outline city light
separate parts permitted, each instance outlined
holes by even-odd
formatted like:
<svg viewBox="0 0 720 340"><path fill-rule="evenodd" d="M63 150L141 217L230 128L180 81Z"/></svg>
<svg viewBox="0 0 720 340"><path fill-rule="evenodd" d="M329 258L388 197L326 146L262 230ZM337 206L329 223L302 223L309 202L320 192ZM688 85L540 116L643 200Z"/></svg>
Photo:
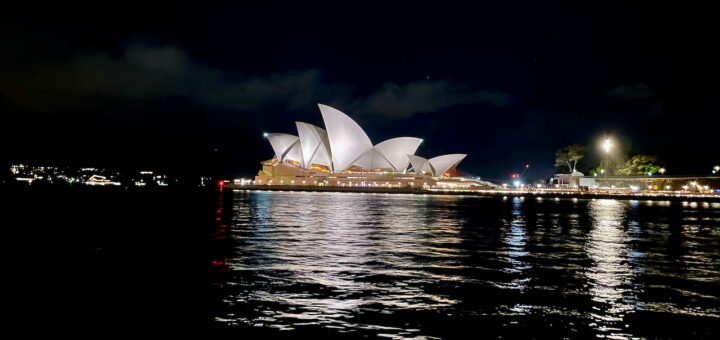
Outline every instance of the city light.
<svg viewBox="0 0 720 340"><path fill-rule="evenodd" d="M661 174L663 174L667 171L666 170L665 168L661 168L657 171Z"/></svg>

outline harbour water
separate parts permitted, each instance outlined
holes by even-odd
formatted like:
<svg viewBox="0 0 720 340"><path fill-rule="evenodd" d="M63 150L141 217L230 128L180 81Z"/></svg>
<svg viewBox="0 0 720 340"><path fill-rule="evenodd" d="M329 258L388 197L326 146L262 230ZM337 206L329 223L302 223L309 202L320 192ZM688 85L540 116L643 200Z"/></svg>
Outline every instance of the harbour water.
<svg viewBox="0 0 720 340"><path fill-rule="evenodd" d="M137 191L99 188L61 191L31 189L13 193L2 192L2 232L8 253L6 271L12 299L5 301L12 316L7 322L28 332L43 330L61 333L104 335L125 331L135 334L151 329L163 334L191 330L234 337L454 338L459 337L504 338L718 338L720 329L720 203L696 201L656 201L511 198L388 194L241 191L209 192Z"/></svg>
<svg viewBox="0 0 720 340"><path fill-rule="evenodd" d="M212 259L211 297L213 326L227 330L266 330L275 334L314 334L403 338L446 338L465 334L487 337L596 337L617 338L716 337L720 320L720 203L605 200L497 198L378 194L239 191L217 211L213 248L220 251Z"/></svg>

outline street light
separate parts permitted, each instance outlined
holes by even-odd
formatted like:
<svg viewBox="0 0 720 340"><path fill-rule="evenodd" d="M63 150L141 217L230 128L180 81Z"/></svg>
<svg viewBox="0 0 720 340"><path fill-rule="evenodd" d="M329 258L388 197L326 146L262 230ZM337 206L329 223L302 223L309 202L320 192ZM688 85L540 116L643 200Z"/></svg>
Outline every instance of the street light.
<svg viewBox="0 0 720 340"><path fill-rule="evenodd" d="M607 169L608 165L608 159L609 153L613 146L612 140L609 138L605 138L603 142L602 143L602 148L605 152L605 166ZM606 182L605 184L607 185L607 175L604 171L604 169L600 171L604 173L605 173L604 178Z"/></svg>
<svg viewBox="0 0 720 340"><path fill-rule="evenodd" d="M660 168L658 171L661 175L665 173L666 169L664 168Z"/></svg>
<svg viewBox="0 0 720 340"><path fill-rule="evenodd" d="M611 140L609 139L611 138L606 138L603 143L602 146L606 153L610 153L609 152L613 145Z"/></svg>

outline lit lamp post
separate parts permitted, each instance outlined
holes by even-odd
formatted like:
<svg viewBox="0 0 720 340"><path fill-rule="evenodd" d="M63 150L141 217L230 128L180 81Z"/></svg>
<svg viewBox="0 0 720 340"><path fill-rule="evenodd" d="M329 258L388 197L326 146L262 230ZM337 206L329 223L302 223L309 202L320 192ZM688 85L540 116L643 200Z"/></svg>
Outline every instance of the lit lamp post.
<svg viewBox="0 0 720 340"><path fill-rule="evenodd" d="M608 159L609 153L611 149L613 146L613 144L610 138L606 138L602 143L602 147L605 152L605 164L604 168L608 168ZM601 172L604 173L605 183L607 187L607 173L605 169L601 169Z"/></svg>

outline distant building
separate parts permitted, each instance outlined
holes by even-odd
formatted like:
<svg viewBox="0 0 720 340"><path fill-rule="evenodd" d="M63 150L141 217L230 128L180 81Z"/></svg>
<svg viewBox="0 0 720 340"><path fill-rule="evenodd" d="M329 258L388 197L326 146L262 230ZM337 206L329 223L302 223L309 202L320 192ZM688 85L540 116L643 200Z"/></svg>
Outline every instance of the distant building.
<svg viewBox="0 0 720 340"><path fill-rule="evenodd" d="M553 183L556 187L565 188L577 188L581 187L580 179L584 177L583 173L576 171L572 172L574 173L568 174L555 174L553 179ZM586 185L586 182L581 183Z"/></svg>

